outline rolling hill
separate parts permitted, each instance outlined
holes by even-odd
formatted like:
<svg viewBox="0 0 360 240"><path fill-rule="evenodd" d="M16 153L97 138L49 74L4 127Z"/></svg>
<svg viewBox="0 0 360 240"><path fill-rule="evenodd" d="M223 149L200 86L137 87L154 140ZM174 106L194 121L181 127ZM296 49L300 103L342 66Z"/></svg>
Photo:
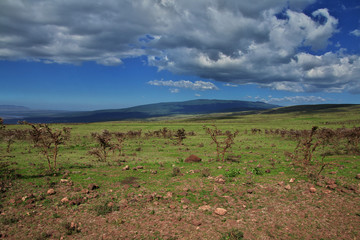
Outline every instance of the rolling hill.
<svg viewBox="0 0 360 240"><path fill-rule="evenodd" d="M213 100L201 99L182 102L171 102L150 104L121 109L113 109L93 111L74 112L54 111L32 111L28 109L24 111L16 111L16 108L10 111L0 111L0 117L4 118L4 122L8 124L13 124L20 120L25 120L29 122L54 123L83 123L109 121L132 120L138 120L156 117L160 117L178 115L183 115L206 114L231 112L254 111L272 109L280 106L260 102L256 102L232 100Z"/></svg>

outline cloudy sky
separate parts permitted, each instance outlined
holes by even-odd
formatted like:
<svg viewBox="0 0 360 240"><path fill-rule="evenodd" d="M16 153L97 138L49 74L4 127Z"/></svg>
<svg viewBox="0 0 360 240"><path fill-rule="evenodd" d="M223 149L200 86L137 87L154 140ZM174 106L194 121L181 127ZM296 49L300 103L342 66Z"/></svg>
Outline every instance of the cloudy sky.
<svg viewBox="0 0 360 240"><path fill-rule="evenodd" d="M282 105L332 103L360 103L360 0L254 0L250 1L228 0L28 0L0 0L0 104L20 105L38 109L55 109L86 110L108 108L119 108L150 103L199 99L230 99L267 102Z"/></svg>

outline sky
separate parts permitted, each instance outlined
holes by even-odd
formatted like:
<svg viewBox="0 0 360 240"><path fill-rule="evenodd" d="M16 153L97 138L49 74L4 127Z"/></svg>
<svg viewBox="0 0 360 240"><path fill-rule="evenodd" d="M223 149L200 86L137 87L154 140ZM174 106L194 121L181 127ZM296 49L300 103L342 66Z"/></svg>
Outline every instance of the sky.
<svg viewBox="0 0 360 240"><path fill-rule="evenodd" d="M258 101L285 106L303 104L346 103L360 104L360 0L254 0L250 1L228 0L27 0L0 0L0 105L20 105L34 109L87 110L122 108L151 103L181 101L197 99L214 99Z"/></svg>

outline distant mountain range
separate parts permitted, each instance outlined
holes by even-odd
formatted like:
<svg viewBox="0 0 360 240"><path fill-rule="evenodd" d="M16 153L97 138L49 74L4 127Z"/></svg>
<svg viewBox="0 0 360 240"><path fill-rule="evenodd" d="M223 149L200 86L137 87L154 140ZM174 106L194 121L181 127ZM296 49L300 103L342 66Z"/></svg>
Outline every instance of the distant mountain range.
<svg viewBox="0 0 360 240"><path fill-rule="evenodd" d="M121 109L114 109L91 111L60 111L32 110L26 107L6 105L0 105L0 117L3 118L6 124L13 124L23 120L35 123L83 123L109 121L132 120L138 120L157 117L161 117L177 115L190 115L203 114L218 113L265 110L279 107L281 106L260 102L256 102L232 100L213 100L201 99L182 102L173 102L150 104L127 108Z"/></svg>

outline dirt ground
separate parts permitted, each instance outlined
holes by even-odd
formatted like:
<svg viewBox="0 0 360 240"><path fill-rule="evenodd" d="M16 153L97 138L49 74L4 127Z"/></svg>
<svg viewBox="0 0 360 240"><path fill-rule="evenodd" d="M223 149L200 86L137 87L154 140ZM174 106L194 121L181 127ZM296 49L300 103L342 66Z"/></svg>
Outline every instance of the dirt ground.
<svg viewBox="0 0 360 240"><path fill-rule="evenodd" d="M96 185L80 188L70 181L60 182L51 187L54 191L30 183L26 186L15 180L7 190L0 194L2 198L0 232L1 239L231 239L224 236L235 229L244 233L244 239L360 239L360 186L353 186L348 189L339 187L326 180L315 185L299 180L287 182L279 181L263 184L256 183L252 185L218 181L220 178L199 178L183 180L179 177L175 181L179 181L178 188L170 193L164 188L160 188L159 192L150 192L146 187L132 179L105 187Z"/></svg>

